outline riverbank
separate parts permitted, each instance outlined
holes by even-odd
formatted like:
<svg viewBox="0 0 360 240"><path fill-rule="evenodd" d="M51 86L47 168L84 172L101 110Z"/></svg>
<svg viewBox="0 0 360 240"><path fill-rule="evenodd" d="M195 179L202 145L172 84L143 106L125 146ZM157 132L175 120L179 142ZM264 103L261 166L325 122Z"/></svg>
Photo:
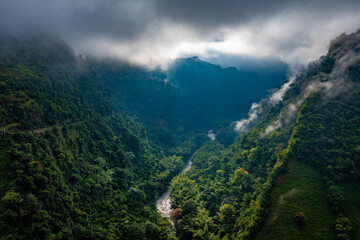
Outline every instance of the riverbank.
<svg viewBox="0 0 360 240"><path fill-rule="evenodd" d="M170 218L173 208L172 210L170 195L170 185L165 192L159 197L156 203L157 208L161 216L168 218L173 225L174 223ZM197 154L200 148L193 153L183 168L178 174L182 174L191 169L193 157ZM208 136L210 140L214 141L216 137L212 130L208 130Z"/></svg>

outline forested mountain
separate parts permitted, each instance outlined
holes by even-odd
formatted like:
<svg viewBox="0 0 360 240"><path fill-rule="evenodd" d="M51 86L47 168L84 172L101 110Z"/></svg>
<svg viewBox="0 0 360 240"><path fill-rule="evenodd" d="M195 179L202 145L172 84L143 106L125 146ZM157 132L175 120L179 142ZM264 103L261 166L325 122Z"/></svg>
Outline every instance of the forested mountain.
<svg viewBox="0 0 360 240"><path fill-rule="evenodd" d="M196 112L191 109L194 102L200 107L201 98L213 101L205 85L208 77L219 86L224 84L219 81L227 74L231 76L225 79L230 80L236 69L226 69L195 59L197 63L193 64L194 84L202 97L194 95L194 89L186 84L184 69L193 59L179 60L172 69L183 73L171 73L175 83L165 81L168 73L159 70L149 71L137 67L94 63L96 72L84 58L75 54L63 41L43 35L18 37L2 36L0 40L1 108L1 215L0 219L1 237L8 239L166 239L173 237L170 223L162 218L155 208L155 200L184 165L185 161L206 139L205 133L210 125L215 127L222 121L230 122L245 113L246 103L239 102L244 108L233 114L231 119L226 120L228 116L220 113L216 116L198 108ZM234 91L240 90L246 79L236 82ZM264 89L257 94L259 99L267 95L268 91ZM200 71L199 64L207 66ZM285 79L283 74L279 84Z"/></svg>
<svg viewBox="0 0 360 240"><path fill-rule="evenodd" d="M162 126L176 131L180 134L184 132L206 130L226 125L246 115L248 110L253 102L258 101L268 95L270 90L278 87L285 82L287 65L282 64L275 68L259 72L253 71L240 71L233 67L226 68L203 61L196 57L176 59L165 72L161 69L153 70L148 70L113 60L91 61L92 65L104 82L113 89L116 97L122 103L122 107L153 126Z"/></svg>
<svg viewBox="0 0 360 240"><path fill-rule="evenodd" d="M359 239L359 207L356 203L359 199L359 177L360 89L359 81L360 71L360 31L349 35L342 35L332 41L327 55L312 63L293 82L280 102L274 102L269 99L261 103L259 121L252 130L238 138L228 149L217 142L206 142L193 159L193 168L188 172L175 178L171 184L174 211L173 216L179 239Z"/></svg>
<svg viewBox="0 0 360 240"><path fill-rule="evenodd" d="M167 70L149 70L123 63L110 61L87 60L77 55L65 42L46 36L0 36L0 124L1 128L0 163L0 235L2 239L175 239L338 239L360 239L359 207L360 109L360 31L349 35L342 35L332 41L327 55L312 63L291 81L282 98L277 101L266 97L271 89L283 84L285 69L280 68L265 78L260 74L222 67L205 62L196 57L176 60ZM172 217L173 225L156 210L156 200L171 182ZM245 117L251 103L262 100L248 120L252 129L233 140L235 121ZM194 151L191 170L177 175ZM209 140L205 134L211 128L218 130L217 140Z"/></svg>
<svg viewBox="0 0 360 240"><path fill-rule="evenodd" d="M109 88L99 78L89 65L62 41L44 36L32 37L19 37L2 36L0 40L1 124L1 143L0 156L1 186L0 190L1 200L0 233L1 239L172 239L170 223L161 218L155 207L156 193L161 193L172 177L179 172L187 158L203 140L203 136L188 138L185 143L172 149L162 149L152 141L143 125L135 119L120 111L118 105Z"/></svg>

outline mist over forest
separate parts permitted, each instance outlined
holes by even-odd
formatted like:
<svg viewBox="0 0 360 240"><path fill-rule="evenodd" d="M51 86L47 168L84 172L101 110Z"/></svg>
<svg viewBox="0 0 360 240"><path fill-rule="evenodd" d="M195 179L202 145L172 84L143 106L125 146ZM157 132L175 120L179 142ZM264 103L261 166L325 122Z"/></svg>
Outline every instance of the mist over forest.
<svg viewBox="0 0 360 240"><path fill-rule="evenodd" d="M196 240L299 240L307 239L360 240L360 14L360 2L355 0L301 1L292 2L281 0L270 1L162 0L74 0L1 0L0 8L0 239L29 239Z"/></svg>

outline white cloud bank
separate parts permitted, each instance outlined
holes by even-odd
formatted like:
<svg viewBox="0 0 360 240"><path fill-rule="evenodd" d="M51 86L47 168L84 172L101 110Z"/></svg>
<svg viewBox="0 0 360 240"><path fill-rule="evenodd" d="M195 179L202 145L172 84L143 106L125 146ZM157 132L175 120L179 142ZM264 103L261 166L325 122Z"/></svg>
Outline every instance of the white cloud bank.
<svg viewBox="0 0 360 240"><path fill-rule="evenodd" d="M353 0L336 1L299 0L293 3L280 0L268 1L262 0L251 2L230 0L226 2L210 0L200 0L196 1L184 0L117 0L102 1L98 0L1 0L0 5L0 33L4 32L19 33L31 31L41 31L56 34L65 39L76 51L85 55L100 57L112 57L152 68L158 65L165 67L174 58L197 55L201 58L226 54L261 58L266 57L277 58L293 65L308 63L326 53L329 40L344 32L350 33L358 29L360 21L360 2Z"/></svg>

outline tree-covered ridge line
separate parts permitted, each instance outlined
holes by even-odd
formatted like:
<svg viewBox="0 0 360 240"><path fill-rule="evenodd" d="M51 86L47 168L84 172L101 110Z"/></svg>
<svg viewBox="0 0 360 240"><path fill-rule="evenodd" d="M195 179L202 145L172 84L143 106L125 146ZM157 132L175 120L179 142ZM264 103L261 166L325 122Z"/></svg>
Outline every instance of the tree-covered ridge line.
<svg viewBox="0 0 360 240"><path fill-rule="evenodd" d="M0 65L0 70L1 93L0 97L1 111L0 126L5 126L16 123L16 128L23 130L45 127L70 120L75 121L82 120L95 114L106 115L112 115L116 109L110 89L99 81L96 74L86 62L80 57L75 55L71 49L63 42L53 39L45 37L26 38L22 40L2 35L1 40L0 53L1 58ZM101 102L105 104L97 104Z"/></svg>
<svg viewBox="0 0 360 240"><path fill-rule="evenodd" d="M234 146L230 149L224 150L220 143L210 142L203 147L193 161L193 168L190 172L176 178L172 183L172 194L174 206L180 208L180 214L174 216L180 239L225 239L248 239L253 233L259 229L259 220L265 216L268 195L277 175L283 170L286 164L288 151L282 143L276 142L276 138L267 141L273 144L273 152L267 152L266 145L264 148L248 145L243 142L244 146L241 151ZM268 162L262 166L258 163L268 158ZM252 142L251 136L245 141ZM192 211L187 210L191 205Z"/></svg>
<svg viewBox="0 0 360 240"><path fill-rule="evenodd" d="M102 205L104 210L110 211L111 199L122 196L131 185L144 197L139 204L145 204L145 193L136 187L141 180L136 178L141 176L143 180L147 180L156 157L145 166L139 165L136 161L146 162L145 154L151 156L148 150L136 144L136 137L131 143L129 134L125 145L120 140L114 141L108 141L114 137L105 133L109 131L108 123L102 123L98 120L82 124L75 129L73 127L54 130L43 134L46 136L37 136L25 133L20 133L7 139L20 138L15 142L6 145L13 147L7 151L12 162L5 167L17 173L7 185L9 189L2 195L3 205L7 209L2 216L7 223L12 223L3 228L7 234L17 232L20 238L27 236L43 238L52 233L57 238L61 237L68 238L76 234L80 237L91 236L105 237L100 235L101 223L105 229L109 226L101 220L96 224L94 216L91 212L98 212L97 208ZM27 198L36 196L32 207L48 216L44 219L34 213L15 215L18 206L23 212L27 210L26 206ZM80 211L94 217L93 221L89 218L87 226L83 221L74 219L73 211ZM92 129L88 138L102 140L97 143L91 140L90 147L85 139L87 129ZM14 222L23 222L20 229L10 229L7 227L15 227ZM70 217L71 221L65 226L59 226L64 220ZM104 212L106 218L116 213ZM46 222L37 223L36 217ZM116 156L111 152L118 148ZM76 230L75 224L82 227ZM13 211L11 218L8 211ZM115 119L118 125L120 119ZM36 223L42 228L36 228ZM132 151L128 151L130 144ZM120 205L119 210L125 207ZM124 205L128 202L121 201ZM120 136L126 136L123 132ZM30 220L31 226L27 225ZM96 230L91 233L90 229ZM110 139L105 138L106 134ZM85 137L80 135L85 133ZM26 176L31 176L30 180ZM112 190L117 188L117 192ZM135 196L137 201L139 196ZM77 231L86 231L82 233Z"/></svg>
<svg viewBox="0 0 360 240"><path fill-rule="evenodd" d="M111 83L99 79L98 75L84 59L76 55L62 42L48 38L32 39L0 38L0 116L0 126L6 126L8 130L0 139L0 237L6 239L174 239L171 224L157 212L155 204L157 196L164 191L171 180L171 193L174 210L172 214L179 239L252 239L263 226L271 205L271 193L277 186L277 177L285 171L289 161L308 165L320 172L324 188L335 219L334 228L337 239L348 239L359 229L353 229L349 218L349 191L344 195L342 186L348 181L358 182L360 169L359 115L360 37L360 32L350 35L343 35L332 41L328 54L309 66L303 73L299 75L279 103L264 102L262 115L255 127L228 146L232 142L231 126L219 132L217 141L206 141L207 136L181 127L184 119L193 124L186 114L179 119L173 114L168 122L161 118L168 108L183 114L171 104L159 105L176 90L155 79L155 88L146 83L140 87L141 91L149 94L134 103L131 114L145 108L144 116L138 118L122 110L122 105L118 101L130 102L138 88L133 88L130 76L119 89L129 88L130 92L112 92ZM301 231L303 224L308 224L306 215L300 210L287 224ZM174 179L188 158L202 145L194 156L192 169ZM142 72L134 71L141 76L133 83L143 82L147 79ZM190 63L186 63L179 76L194 66ZM203 68L205 63L195 62L196 70ZM147 98L153 105L143 105ZM159 99L149 93L160 93ZM208 124L198 129L208 129ZM35 129L44 130L39 132L31 132ZM115 72L109 71L110 77ZM296 239L296 234L290 234Z"/></svg>
<svg viewBox="0 0 360 240"><path fill-rule="evenodd" d="M90 62L104 82L113 89L116 97L121 102L121 107L138 116L140 120L150 125L160 127L166 127L180 134L192 131L206 131L224 126L244 116L247 112L252 102L260 100L269 94L269 89L276 88L286 81L286 64L280 64L274 69L265 69L251 72L241 71L233 67L226 68L203 61L196 57L175 60L166 70L157 69L149 70L114 60L108 59L100 61L95 59Z"/></svg>
<svg viewBox="0 0 360 240"><path fill-rule="evenodd" d="M286 170L287 162L291 159L308 163L322 173L325 182L327 197L336 218L334 226L337 239L351 239L351 225L344 207L343 191L339 184L347 180L359 181L360 166L358 161L359 157L360 105L359 99L360 90L359 86L360 66L360 32L349 35L343 35L332 41L328 54L317 62L310 64L291 86L281 101L276 105L264 103L263 115L253 130L239 138L233 145L226 149L217 142L206 144L193 161L193 169L184 175L176 178L172 183L172 194L174 206L178 208L174 212L175 226L179 234L179 239L252 239L261 228L268 213L270 201L270 193L275 185L277 176ZM290 224L296 225L301 214ZM295 232L292 239L297 239Z"/></svg>
<svg viewBox="0 0 360 240"><path fill-rule="evenodd" d="M6 239L173 239L171 224L160 216L155 205L157 195L164 191L171 178L179 172L188 156L206 139L206 135L202 134L183 139L175 139L177 146L165 147L158 145L157 135L149 131L137 119L120 110L110 88L101 81L85 60L75 55L67 45L58 40L45 37L21 39L2 36L0 48L0 102L1 106L0 125L8 127L0 139L0 175L0 237Z"/></svg>

